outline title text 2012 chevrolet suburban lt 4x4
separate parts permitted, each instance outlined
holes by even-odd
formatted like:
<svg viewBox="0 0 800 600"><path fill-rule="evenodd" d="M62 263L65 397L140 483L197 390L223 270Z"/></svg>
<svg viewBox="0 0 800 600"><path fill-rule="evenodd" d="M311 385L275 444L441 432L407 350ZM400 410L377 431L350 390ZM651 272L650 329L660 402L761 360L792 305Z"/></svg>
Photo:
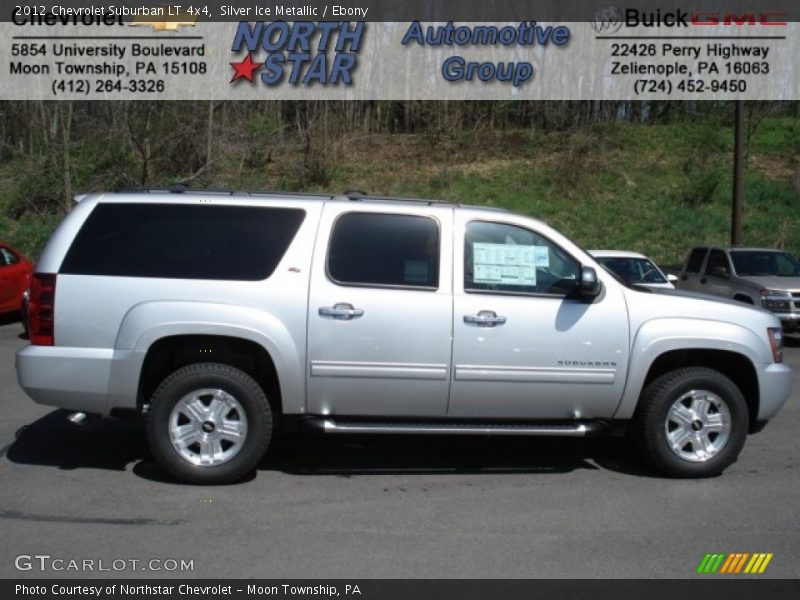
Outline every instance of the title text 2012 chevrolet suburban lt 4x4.
<svg viewBox="0 0 800 600"><path fill-rule="evenodd" d="M790 395L791 370L782 363L782 333L778 319L767 311L737 303L626 287L601 267L584 250L542 222L499 210L434 202L372 197L145 190L85 196L59 225L40 258L31 291L29 318L31 343L16 354L18 378L23 389L39 403L108 416L133 411L146 415L147 440L156 459L173 477L202 484L236 481L257 467L279 426L302 422L328 433L405 433L581 436L630 428L653 465L674 476L698 477L718 474L737 458L747 436L775 415Z"/></svg>

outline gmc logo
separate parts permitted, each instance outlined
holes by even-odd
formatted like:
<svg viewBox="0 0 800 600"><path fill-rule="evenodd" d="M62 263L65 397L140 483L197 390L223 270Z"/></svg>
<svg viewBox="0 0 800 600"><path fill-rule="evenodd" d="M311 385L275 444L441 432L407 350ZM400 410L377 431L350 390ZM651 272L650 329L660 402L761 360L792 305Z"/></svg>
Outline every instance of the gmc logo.
<svg viewBox="0 0 800 600"><path fill-rule="evenodd" d="M752 26L758 25L773 26L786 26L788 22L779 19L785 19L788 13L782 12L746 13L739 14L733 13L707 12L692 13L691 20L692 25L701 26L716 26L720 25L731 26L743 26L747 25Z"/></svg>

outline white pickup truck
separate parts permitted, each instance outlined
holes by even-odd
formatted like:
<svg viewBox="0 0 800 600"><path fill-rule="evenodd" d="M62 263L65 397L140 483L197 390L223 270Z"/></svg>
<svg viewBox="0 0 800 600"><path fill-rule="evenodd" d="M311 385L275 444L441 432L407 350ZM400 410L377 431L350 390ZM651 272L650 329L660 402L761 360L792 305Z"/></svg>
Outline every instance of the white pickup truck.
<svg viewBox="0 0 800 600"><path fill-rule="evenodd" d="M29 318L31 344L17 352L18 382L36 402L102 415L143 414L151 452L166 471L183 480L202 483L234 482L255 469L279 428L302 423L329 433L583 436L631 430L655 467L673 476L700 477L719 473L736 459L747 437L775 415L790 395L791 371L782 362L782 332L778 318L766 311L734 302L624 286L575 243L540 221L499 210L429 201L371 197L172 190L141 190L84 196L56 230L40 258L31 291Z"/></svg>

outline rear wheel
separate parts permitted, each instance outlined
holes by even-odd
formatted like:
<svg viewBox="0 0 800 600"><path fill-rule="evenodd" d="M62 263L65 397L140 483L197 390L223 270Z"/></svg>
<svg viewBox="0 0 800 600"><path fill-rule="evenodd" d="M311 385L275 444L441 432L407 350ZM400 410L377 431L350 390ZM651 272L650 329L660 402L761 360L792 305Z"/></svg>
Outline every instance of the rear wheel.
<svg viewBox="0 0 800 600"><path fill-rule="evenodd" d="M179 480L192 483L215 484L230 483L241 479L253 471L264 455L272 437L274 420L269 402L263 390L254 379L242 371L228 365L213 363L200 363L181 368L166 378L153 394L147 420L147 438L151 451L158 462L169 474Z"/></svg>
<svg viewBox="0 0 800 600"><path fill-rule="evenodd" d="M749 420L746 402L739 388L722 373L703 367L691 367L677 370L661 376L648 386L643 393L638 421L638 432L642 449L651 463L666 474L679 477L706 477L719 474L736 459L745 442Z"/></svg>

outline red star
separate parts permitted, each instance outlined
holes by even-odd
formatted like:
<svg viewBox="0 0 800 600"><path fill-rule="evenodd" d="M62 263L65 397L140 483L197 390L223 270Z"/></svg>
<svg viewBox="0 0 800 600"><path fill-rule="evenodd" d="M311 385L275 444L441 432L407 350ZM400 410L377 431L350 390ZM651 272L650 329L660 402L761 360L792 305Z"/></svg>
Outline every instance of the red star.
<svg viewBox="0 0 800 600"><path fill-rule="evenodd" d="M231 83L241 78L244 78L251 82L253 81L253 73L264 65L264 63L257 63L252 61L252 55L249 53L241 62L229 64L234 68L235 72L231 81Z"/></svg>

